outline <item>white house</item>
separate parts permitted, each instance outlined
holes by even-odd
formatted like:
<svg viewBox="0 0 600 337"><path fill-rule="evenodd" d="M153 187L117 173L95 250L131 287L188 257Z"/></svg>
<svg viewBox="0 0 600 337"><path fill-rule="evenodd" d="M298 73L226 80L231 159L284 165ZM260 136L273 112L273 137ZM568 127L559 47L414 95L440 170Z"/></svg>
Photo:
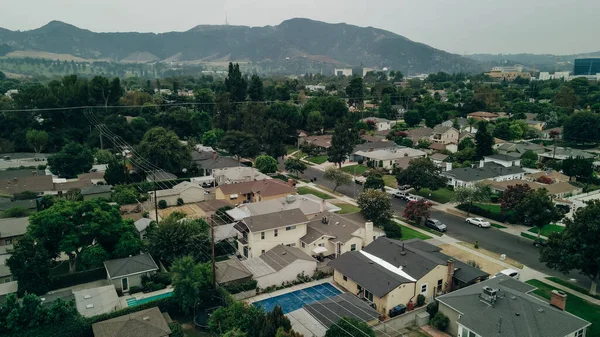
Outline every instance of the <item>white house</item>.
<svg viewBox="0 0 600 337"><path fill-rule="evenodd" d="M212 171L212 175L216 183L220 185L238 183L252 181L271 179L272 178L262 173L255 168L243 166L239 166L237 167L231 167L219 169L215 169Z"/></svg>
<svg viewBox="0 0 600 337"><path fill-rule="evenodd" d="M397 147L399 148L389 151L384 150L368 151L358 151L353 154L356 156L360 156L372 162L373 167L381 167L387 169L392 169L396 160L403 158L414 158L425 157L426 153L420 150L410 148L406 147Z"/></svg>
<svg viewBox="0 0 600 337"><path fill-rule="evenodd" d="M447 169L442 175L448 178L448 185L455 187L468 187L472 186L476 183L488 179L494 181L504 181L518 179L523 179L527 172L519 166L514 166L506 167L495 162L486 162L482 159L479 163L478 167L458 168L448 170L452 166L448 165Z"/></svg>
<svg viewBox="0 0 600 337"><path fill-rule="evenodd" d="M177 200L182 199L184 203L194 203L206 200L205 199L205 190L197 184L189 182L183 182L179 184L174 186L170 189L156 191L156 197L159 202L162 200L166 201L168 206L173 206L177 205ZM151 199L153 203L154 194L150 192Z"/></svg>
<svg viewBox="0 0 600 337"><path fill-rule="evenodd" d="M368 117L361 120L366 123L369 121L374 122L376 131L386 131L391 130L391 129L397 122L395 121L377 117Z"/></svg>
<svg viewBox="0 0 600 337"><path fill-rule="evenodd" d="M495 155L484 156L484 163L490 163L490 162L498 164L503 166L504 167L519 166L521 165L519 156L514 156L510 154L493 154Z"/></svg>
<svg viewBox="0 0 600 337"><path fill-rule="evenodd" d="M263 289L272 286L278 286L286 282L295 281L300 274L311 276L315 273L317 266L317 260L297 248L281 245L277 245L260 256L242 261L243 266L251 272L259 287Z"/></svg>
<svg viewBox="0 0 600 337"><path fill-rule="evenodd" d="M333 212L331 213L341 210L339 207L311 194L304 195L289 195L284 198L273 199L252 203L248 203L242 204L225 212L236 221L239 221L247 217L260 215L274 213L286 210L298 209L309 219L324 211Z"/></svg>

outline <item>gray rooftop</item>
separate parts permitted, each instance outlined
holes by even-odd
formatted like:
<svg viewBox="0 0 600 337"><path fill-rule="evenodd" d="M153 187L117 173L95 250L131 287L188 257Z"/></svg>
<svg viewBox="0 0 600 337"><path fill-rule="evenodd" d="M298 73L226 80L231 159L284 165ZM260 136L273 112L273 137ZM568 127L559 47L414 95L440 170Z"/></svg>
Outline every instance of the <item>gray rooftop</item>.
<svg viewBox="0 0 600 337"><path fill-rule="evenodd" d="M20 218L14 218L0 219L0 238L7 238L11 237L24 235L26 233L29 222L29 217L24 217Z"/></svg>
<svg viewBox="0 0 600 337"><path fill-rule="evenodd" d="M298 209L305 215L315 214L321 212L323 207L325 211L330 211L330 212L339 210L340 208L318 197L308 194L310 195L289 195L284 198L273 199L252 203L243 204L227 212L232 218L237 219L253 216L279 212L285 210Z"/></svg>
<svg viewBox="0 0 600 337"><path fill-rule="evenodd" d="M92 329L95 337L119 337L123 336L132 337L165 337L170 335L171 331L163 315L158 307L148 309L122 316L92 324Z"/></svg>
<svg viewBox="0 0 600 337"><path fill-rule="evenodd" d="M546 302L527 294L536 288L502 275L436 298L440 302L461 313L461 317L457 322L481 336L516 337L564 337L584 328L591 323L551 306ZM484 285L499 290L498 297L493 306L481 300L479 296ZM498 328L501 321L501 329ZM567 304L569 300L567 296Z"/></svg>
<svg viewBox="0 0 600 337"><path fill-rule="evenodd" d="M517 160L520 158L519 154L513 153L509 153L505 154L496 154L485 156L483 157L502 161L512 161Z"/></svg>
<svg viewBox="0 0 600 337"><path fill-rule="evenodd" d="M223 284L236 281L241 280L252 277L252 273L238 260L236 258L226 259L228 260L218 262L215 264L216 270L216 279L219 284Z"/></svg>
<svg viewBox="0 0 600 337"><path fill-rule="evenodd" d="M58 291L50 293L40 296L41 304L45 306L48 305L57 300L60 299L66 302L69 302L75 299L72 290L68 289L66 290Z"/></svg>
<svg viewBox="0 0 600 337"><path fill-rule="evenodd" d="M292 209L279 212L252 216L243 219L241 222L243 222L251 232L259 232L276 228L304 223L308 222L308 219L300 209Z"/></svg>
<svg viewBox="0 0 600 337"><path fill-rule="evenodd" d="M109 185L90 185L92 186L85 187L81 189L82 196L83 195L89 195L105 193L110 193L112 190L113 186Z"/></svg>
<svg viewBox="0 0 600 337"><path fill-rule="evenodd" d="M314 261L316 264L316 260L298 248L281 245L278 245L263 254L259 258L261 259L272 268L276 271L279 271L294 262L298 260Z"/></svg>
<svg viewBox="0 0 600 337"><path fill-rule="evenodd" d="M105 261L104 265L109 275L110 279L118 278L123 276L139 274L146 272L155 271L159 269L155 262L149 254L141 254L136 256L124 258Z"/></svg>
<svg viewBox="0 0 600 337"><path fill-rule="evenodd" d="M47 174L44 170L30 169L19 169L17 170L0 170L0 180L19 178L24 178L34 176L43 176Z"/></svg>
<svg viewBox="0 0 600 337"><path fill-rule="evenodd" d="M328 223L326 224L322 223L322 217L318 216L312 219L307 225L307 233L300 240L308 244L309 244L323 236L331 237L333 242L345 242L352 238L352 234L360 228L364 228L364 224L359 223L337 214L327 214L326 217Z"/></svg>
<svg viewBox="0 0 600 337"><path fill-rule="evenodd" d="M354 147L353 154L354 152L363 151L368 151L372 148L374 150L384 149L391 148L399 148L399 146L393 142L389 141L378 141L376 142L371 142L367 143L359 144Z"/></svg>
<svg viewBox="0 0 600 337"><path fill-rule="evenodd" d="M146 218L143 217L138 220L134 222L134 224L136 228L137 231L141 233L143 231L147 229L154 220L147 218Z"/></svg>
<svg viewBox="0 0 600 337"><path fill-rule="evenodd" d="M0 211L4 211L15 207L22 207L26 209L35 209L37 208L37 204L36 200L20 200L10 201L10 198L7 203L4 201L8 198L0 198L1 199L0 204Z"/></svg>
<svg viewBox="0 0 600 337"><path fill-rule="evenodd" d="M120 304L120 301L116 291L115 286L111 284L111 285L77 291L73 291L76 307L80 314L85 317L90 317L114 311L115 307Z"/></svg>
<svg viewBox="0 0 600 337"><path fill-rule="evenodd" d="M348 293L342 293L342 294L309 304L304 305L304 309L310 313L317 320L326 327L330 327L339 321L341 317L353 318L364 322L368 322L379 318L379 312L360 299L352 294Z"/></svg>
<svg viewBox="0 0 600 337"><path fill-rule="evenodd" d="M447 176L453 177L458 180L468 182L472 181L476 181L493 178L501 176L523 173L526 173L521 167L517 166L505 167L501 165L491 162L485 163L483 168L474 168L470 167L466 168L459 168L448 171L442 173L442 175Z"/></svg>

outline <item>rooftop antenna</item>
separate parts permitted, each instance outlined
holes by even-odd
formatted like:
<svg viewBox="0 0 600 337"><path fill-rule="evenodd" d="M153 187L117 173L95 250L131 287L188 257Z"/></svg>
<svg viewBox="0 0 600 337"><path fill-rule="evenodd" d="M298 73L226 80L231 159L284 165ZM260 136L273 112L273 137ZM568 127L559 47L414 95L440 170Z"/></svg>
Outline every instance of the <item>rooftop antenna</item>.
<svg viewBox="0 0 600 337"><path fill-rule="evenodd" d="M225 11L225 25L227 26L230 24L228 22L227 11Z"/></svg>

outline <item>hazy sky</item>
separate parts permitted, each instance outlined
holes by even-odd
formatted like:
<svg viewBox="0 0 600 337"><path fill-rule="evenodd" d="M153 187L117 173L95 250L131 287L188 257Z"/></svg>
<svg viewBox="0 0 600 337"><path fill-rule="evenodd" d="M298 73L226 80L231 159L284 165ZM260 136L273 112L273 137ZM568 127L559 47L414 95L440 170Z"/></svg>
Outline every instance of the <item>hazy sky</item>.
<svg viewBox="0 0 600 337"><path fill-rule="evenodd" d="M52 20L59 20L94 31L125 31L158 32L187 30L198 24L224 24L227 10L229 24L255 26L276 25L284 20L295 17L303 17L330 22L344 22L361 26L372 26L392 31L415 41L458 54L483 52L488 53L517 53L521 52L562 54L600 51L600 0L211 0L21 0L15 1L1 0L0 26L12 30L27 30L39 27Z"/></svg>

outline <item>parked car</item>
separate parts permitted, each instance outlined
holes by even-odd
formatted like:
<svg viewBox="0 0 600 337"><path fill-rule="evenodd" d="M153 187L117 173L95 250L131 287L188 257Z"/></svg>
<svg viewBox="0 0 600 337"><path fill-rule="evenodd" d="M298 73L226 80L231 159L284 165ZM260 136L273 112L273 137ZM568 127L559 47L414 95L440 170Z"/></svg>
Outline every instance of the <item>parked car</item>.
<svg viewBox="0 0 600 337"><path fill-rule="evenodd" d="M466 222L470 224L475 225L481 228L483 227L487 228L491 226L491 224L487 221L481 218L468 218L467 217Z"/></svg>
<svg viewBox="0 0 600 337"><path fill-rule="evenodd" d="M537 247L546 247L548 242L542 239L536 239L534 240L533 241L533 245Z"/></svg>
<svg viewBox="0 0 600 337"><path fill-rule="evenodd" d="M361 185L362 185L366 182L366 178L362 177L355 177L354 180L355 183Z"/></svg>
<svg viewBox="0 0 600 337"><path fill-rule="evenodd" d="M426 227L428 227L441 232L446 232L447 230L447 226L436 219L427 219L426 224L425 222Z"/></svg>
<svg viewBox="0 0 600 337"><path fill-rule="evenodd" d="M398 198L402 200L408 200L406 199L410 196L408 192L399 191L392 194L393 197Z"/></svg>
<svg viewBox="0 0 600 337"><path fill-rule="evenodd" d="M397 187L399 188L398 189L402 191L406 191L411 189L411 186L409 185L402 185Z"/></svg>
<svg viewBox="0 0 600 337"><path fill-rule="evenodd" d="M519 280L520 278L520 272L514 269L507 269L503 270L494 275L494 277L497 277L502 275L506 275L515 279Z"/></svg>

